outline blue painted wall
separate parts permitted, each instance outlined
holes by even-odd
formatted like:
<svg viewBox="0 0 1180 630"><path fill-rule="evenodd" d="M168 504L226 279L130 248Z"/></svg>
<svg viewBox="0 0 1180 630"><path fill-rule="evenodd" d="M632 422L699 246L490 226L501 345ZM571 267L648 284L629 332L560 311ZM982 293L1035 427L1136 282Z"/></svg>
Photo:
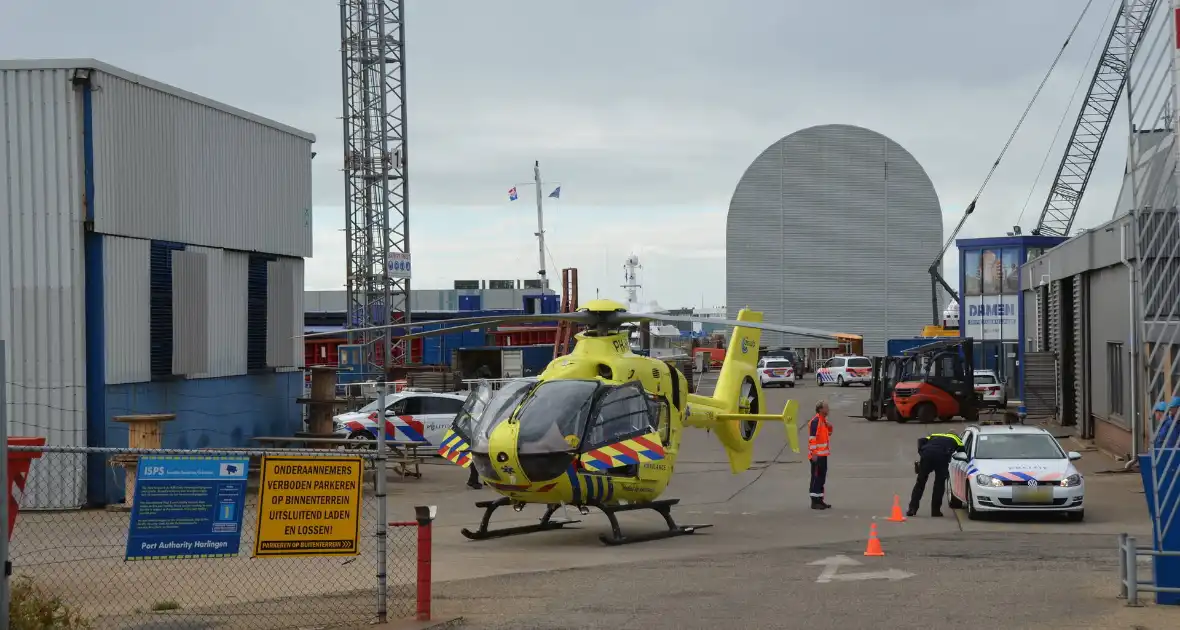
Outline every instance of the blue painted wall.
<svg viewBox="0 0 1180 630"><path fill-rule="evenodd" d="M113 421L113 416L152 413L177 413L176 419L163 425L163 447L182 449L259 446L250 439L256 436L291 435L302 429L301 407L294 401L303 394L303 372L286 372L218 378L178 380L111 385L105 386L105 442L108 447L125 447L128 443L127 424ZM109 466L90 470L91 479L97 474L104 479L101 497L91 497L93 503L120 503L123 496L123 476L120 469L111 475Z"/></svg>

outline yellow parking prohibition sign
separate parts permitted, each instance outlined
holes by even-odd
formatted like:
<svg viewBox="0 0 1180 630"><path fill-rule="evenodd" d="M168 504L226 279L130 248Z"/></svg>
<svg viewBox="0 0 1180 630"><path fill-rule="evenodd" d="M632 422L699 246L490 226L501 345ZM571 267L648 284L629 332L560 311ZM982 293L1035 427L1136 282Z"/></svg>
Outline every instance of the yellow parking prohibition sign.
<svg viewBox="0 0 1180 630"><path fill-rule="evenodd" d="M363 471L363 461L361 457L263 456L258 497L258 518L253 557L298 556L350 556L359 554L359 534Z"/></svg>

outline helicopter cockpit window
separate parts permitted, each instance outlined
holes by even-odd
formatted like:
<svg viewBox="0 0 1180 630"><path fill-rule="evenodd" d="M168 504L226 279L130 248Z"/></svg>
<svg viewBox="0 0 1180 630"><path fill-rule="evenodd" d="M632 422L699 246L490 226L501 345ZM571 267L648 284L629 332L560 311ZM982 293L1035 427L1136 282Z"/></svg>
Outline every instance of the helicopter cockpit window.
<svg viewBox="0 0 1180 630"><path fill-rule="evenodd" d="M537 386L536 381L510 381L498 390L492 391L491 386L485 383L480 384L479 389L487 391L483 395L487 397L488 401L481 414L477 415L470 441L472 450L481 453L487 453L489 446L489 437L496 426L509 418L530 390Z"/></svg>
<svg viewBox="0 0 1180 630"><path fill-rule="evenodd" d="M656 430L659 420L656 410L649 402L650 398L639 383L633 382L615 387L611 387L601 395L595 409L582 451L611 444Z"/></svg>
<svg viewBox="0 0 1180 630"><path fill-rule="evenodd" d="M487 380L480 380L476 388L471 391L455 419L452 428L465 440L470 444L476 432L478 423L494 392Z"/></svg>
<svg viewBox="0 0 1180 630"><path fill-rule="evenodd" d="M522 455L550 454L575 451L578 447L600 382L596 380L566 380L545 381L537 386L518 411L516 419L519 424L518 453Z"/></svg>

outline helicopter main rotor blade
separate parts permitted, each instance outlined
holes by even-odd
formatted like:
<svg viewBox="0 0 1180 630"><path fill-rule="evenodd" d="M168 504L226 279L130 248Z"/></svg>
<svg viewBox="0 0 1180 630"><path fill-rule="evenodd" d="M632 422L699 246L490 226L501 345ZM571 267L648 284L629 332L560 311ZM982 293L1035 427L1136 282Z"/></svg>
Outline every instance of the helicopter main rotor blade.
<svg viewBox="0 0 1180 630"><path fill-rule="evenodd" d="M340 331L313 333L306 333L298 337L338 336L343 333L393 329L412 329L433 325L455 323L460 325L450 326L434 330L414 332L404 335L393 336L392 339L403 339L433 336L505 323L523 323L563 321L585 325L593 324L593 317L585 313L555 313L549 314L485 316L432 321L403 323L362 328L344 329Z"/></svg>
<svg viewBox="0 0 1180 630"><path fill-rule="evenodd" d="M499 315L497 316L484 316L447 319L443 320L413 321L407 324L405 323L348 329L343 329L343 332L363 332L373 330L381 330L391 328L410 328L433 325L444 324L455 324L475 322L496 322L510 315ZM305 333L296 337L308 337L327 336L331 335L338 336L341 331L330 331L332 332ZM526 314L519 317L531 317Z"/></svg>
<svg viewBox="0 0 1180 630"><path fill-rule="evenodd" d="M403 335L392 336L391 339L398 340L431 337L484 327L493 324L563 321L584 325L588 325L594 321L592 317L588 317L583 313L559 313L547 315L510 316L495 322L475 322L433 330L413 332Z"/></svg>
<svg viewBox="0 0 1180 630"><path fill-rule="evenodd" d="M680 323L699 323L722 324L728 326L738 326L772 332L777 332L812 338L832 340L853 339L862 339L860 335L850 334L784 325L713 318L700 318L654 314L650 315L629 315L627 319L636 318L631 321L660 321Z"/></svg>

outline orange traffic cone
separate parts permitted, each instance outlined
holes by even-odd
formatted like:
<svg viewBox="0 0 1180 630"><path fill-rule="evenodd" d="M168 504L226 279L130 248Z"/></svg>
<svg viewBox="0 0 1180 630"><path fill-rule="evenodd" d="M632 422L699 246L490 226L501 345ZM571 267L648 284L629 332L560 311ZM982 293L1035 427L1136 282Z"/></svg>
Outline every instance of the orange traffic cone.
<svg viewBox="0 0 1180 630"><path fill-rule="evenodd" d="M900 505L900 499L899 495L895 494L890 516L887 520L891 522L905 522L906 518Z"/></svg>
<svg viewBox="0 0 1180 630"><path fill-rule="evenodd" d="M870 530L870 536L863 556L873 556L877 557L885 555L881 546L877 533L877 528L876 523L872 523Z"/></svg>

